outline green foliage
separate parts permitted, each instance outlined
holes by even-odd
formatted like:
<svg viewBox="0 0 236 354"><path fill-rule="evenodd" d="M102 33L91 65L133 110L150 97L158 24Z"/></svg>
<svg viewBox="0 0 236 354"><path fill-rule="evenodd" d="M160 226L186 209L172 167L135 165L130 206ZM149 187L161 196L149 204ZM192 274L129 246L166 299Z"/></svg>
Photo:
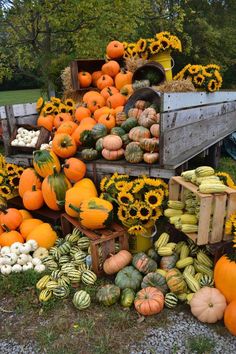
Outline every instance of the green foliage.
<svg viewBox="0 0 236 354"><path fill-rule="evenodd" d="M212 353L213 353L214 348L215 346L213 340L212 340L208 337L200 336L196 336L194 337L190 337L187 341L187 346L189 349L191 353L201 354Z"/></svg>

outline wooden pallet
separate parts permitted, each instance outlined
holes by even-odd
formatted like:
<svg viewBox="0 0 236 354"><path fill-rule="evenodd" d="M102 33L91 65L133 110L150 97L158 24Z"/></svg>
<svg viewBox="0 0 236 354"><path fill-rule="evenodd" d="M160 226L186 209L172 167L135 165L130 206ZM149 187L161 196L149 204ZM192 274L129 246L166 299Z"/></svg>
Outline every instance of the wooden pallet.
<svg viewBox="0 0 236 354"><path fill-rule="evenodd" d="M176 176L177 177L172 177L169 183L169 200L184 200L184 188L192 192L199 197L200 201L200 210L198 228L198 233L191 233L186 235L199 245L212 244L217 243L223 240L228 240L232 237L225 234L224 229L225 221L232 213L236 211L236 190L227 187L226 192L217 194L203 194L198 191L198 187L190 182L186 182L182 177ZM212 228L210 231L211 216L212 218Z"/></svg>
<svg viewBox="0 0 236 354"><path fill-rule="evenodd" d="M116 253L115 247L118 242L120 250L129 250L128 237L123 227L116 223L112 223L108 229L103 229L94 231L83 228L79 222L74 218L71 217L64 213L61 216L61 222L62 232L64 236L71 232L75 227L79 229L82 233L90 239L90 243L92 262L92 268L95 273L99 276L103 275L104 273L102 266L102 264L107 258L111 254Z"/></svg>

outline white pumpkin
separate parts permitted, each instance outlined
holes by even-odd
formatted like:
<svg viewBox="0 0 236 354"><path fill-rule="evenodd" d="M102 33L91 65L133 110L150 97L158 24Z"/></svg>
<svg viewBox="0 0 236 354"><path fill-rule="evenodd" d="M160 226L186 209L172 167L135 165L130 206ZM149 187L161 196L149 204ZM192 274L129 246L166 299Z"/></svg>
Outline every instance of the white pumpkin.
<svg viewBox="0 0 236 354"><path fill-rule="evenodd" d="M36 258L32 258L32 261L31 261L34 266L36 266L40 264L42 264L42 262L40 258L34 257Z"/></svg>
<svg viewBox="0 0 236 354"><path fill-rule="evenodd" d="M0 257L0 266L5 264L5 258L4 257Z"/></svg>
<svg viewBox="0 0 236 354"><path fill-rule="evenodd" d="M49 254L47 249L43 247L39 247L35 252L34 250L33 256L34 258L38 258L41 259L48 256L48 254Z"/></svg>
<svg viewBox="0 0 236 354"><path fill-rule="evenodd" d="M22 268L23 268L23 271L27 271L28 270L33 269L33 265L32 262L26 262L28 263L24 264Z"/></svg>
<svg viewBox="0 0 236 354"><path fill-rule="evenodd" d="M11 247L6 246L2 247L1 252L1 253L3 256L11 252L10 248Z"/></svg>
<svg viewBox="0 0 236 354"><path fill-rule="evenodd" d="M28 261L28 256L26 254L23 254L19 255L19 256L17 260L17 263L21 265L23 265L27 263Z"/></svg>
<svg viewBox="0 0 236 354"><path fill-rule="evenodd" d="M27 254L31 251L31 247L30 244L26 243L25 243L21 245L20 250L21 254Z"/></svg>
<svg viewBox="0 0 236 354"><path fill-rule="evenodd" d="M20 255L21 251L20 250L21 245L22 247L22 243L18 242L16 242L12 244L10 248L10 252L13 253L17 254L15 255Z"/></svg>
<svg viewBox="0 0 236 354"><path fill-rule="evenodd" d="M28 245L30 245L31 251L35 251L38 247L38 245L37 241L33 240L30 240L25 243Z"/></svg>
<svg viewBox="0 0 236 354"><path fill-rule="evenodd" d="M19 127L17 130L18 133L20 133L25 129L23 127Z"/></svg>
<svg viewBox="0 0 236 354"><path fill-rule="evenodd" d="M28 258L28 262L32 262L33 257L29 254L27 256Z"/></svg>
<svg viewBox="0 0 236 354"><path fill-rule="evenodd" d="M40 273L44 271L45 271L46 268L44 264L37 264L34 269L36 272Z"/></svg>
<svg viewBox="0 0 236 354"><path fill-rule="evenodd" d="M12 267L12 272L17 273L22 272L22 266L19 264L14 264Z"/></svg>
<svg viewBox="0 0 236 354"><path fill-rule="evenodd" d="M10 265L4 264L6 265L2 265L1 269L1 273L4 275L9 275L11 273L12 269L11 265Z"/></svg>
<svg viewBox="0 0 236 354"><path fill-rule="evenodd" d="M16 263L18 258L18 256L14 253L10 253L4 257L8 257L10 261L10 263L7 263L11 265L12 265Z"/></svg>

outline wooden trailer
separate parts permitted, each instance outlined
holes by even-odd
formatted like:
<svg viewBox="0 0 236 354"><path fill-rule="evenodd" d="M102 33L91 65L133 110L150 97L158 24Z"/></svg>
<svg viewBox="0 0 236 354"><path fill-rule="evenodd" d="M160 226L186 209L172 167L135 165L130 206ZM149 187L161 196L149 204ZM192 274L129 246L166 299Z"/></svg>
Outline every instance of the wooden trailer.
<svg viewBox="0 0 236 354"><path fill-rule="evenodd" d="M104 175L111 174L116 171L119 173L127 173L132 176L143 174L153 177L169 178L174 175L182 169L186 169L189 160L200 154L208 155L212 159L211 164L214 166L217 162L217 157L219 156L220 146L225 137L236 131L236 92L232 91L224 91L212 93L199 92L181 93L160 93L150 88L144 88L138 90L132 95L127 104L127 108L133 104L138 99L143 99L156 102L160 105L160 143L159 150L160 160L158 164L149 165L145 163L131 164L124 160L116 161L108 161L101 159L86 163L87 167L88 175L96 179L100 179ZM8 162L14 162L20 165L27 166L32 164L32 154L18 153L13 155L11 152L10 139L16 125L23 124L35 124L37 118L36 103L29 103L29 104L6 106L0 107L0 116L3 132L3 142Z"/></svg>

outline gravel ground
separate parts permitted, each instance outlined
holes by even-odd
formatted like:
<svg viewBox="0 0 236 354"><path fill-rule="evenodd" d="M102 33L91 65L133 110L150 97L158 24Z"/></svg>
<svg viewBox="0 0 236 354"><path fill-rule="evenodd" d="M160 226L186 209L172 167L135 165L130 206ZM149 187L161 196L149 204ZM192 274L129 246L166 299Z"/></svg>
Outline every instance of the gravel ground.
<svg viewBox="0 0 236 354"><path fill-rule="evenodd" d="M194 354L195 352L187 347L189 338L195 338L199 336L212 342L214 346L211 351L206 352L200 351L195 353L220 354L236 354L236 338L228 333L223 335L218 334L214 329L214 325L210 326L201 323L191 316L189 316L185 313L170 313L167 320L174 324L168 324L164 327L161 327L149 329L141 342L130 346L130 354Z"/></svg>
<svg viewBox="0 0 236 354"><path fill-rule="evenodd" d="M42 354L42 352L41 352L36 349L35 350L35 345L33 342L29 342L23 345L22 345L11 339L10 341L2 340L0 342L0 354Z"/></svg>

